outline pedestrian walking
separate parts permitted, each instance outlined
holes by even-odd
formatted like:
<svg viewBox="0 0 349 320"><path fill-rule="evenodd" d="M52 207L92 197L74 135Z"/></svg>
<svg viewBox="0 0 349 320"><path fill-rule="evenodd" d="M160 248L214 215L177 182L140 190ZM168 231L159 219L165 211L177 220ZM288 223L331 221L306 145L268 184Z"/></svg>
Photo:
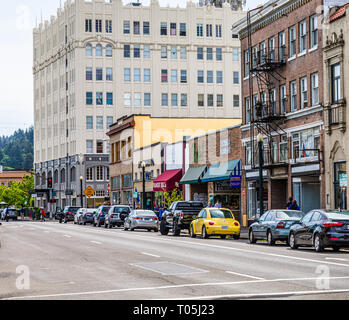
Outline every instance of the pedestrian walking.
<svg viewBox="0 0 349 320"><path fill-rule="evenodd" d="M21 219L23 222L24 218L24 209L22 206L20 210Z"/></svg>
<svg viewBox="0 0 349 320"><path fill-rule="evenodd" d="M9 208L10 207L6 206L5 213L5 219L7 223L9 220Z"/></svg>
<svg viewBox="0 0 349 320"><path fill-rule="evenodd" d="M218 201L217 199L217 201L214 207L217 208L222 208L222 204L219 199Z"/></svg>
<svg viewBox="0 0 349 320"><path fill-rule="evenodd" d="M42 208L40 214L41 212L41 220L44 221L45 221L45 212L44 208Z"/></svg>
<svg viewBox="0 0 349 320"><path fill-rule="evenodd" d="M293 200L291 205L289 209L292 210L298 210L299 212L300 208L298 205L296 200Z"/></svg>

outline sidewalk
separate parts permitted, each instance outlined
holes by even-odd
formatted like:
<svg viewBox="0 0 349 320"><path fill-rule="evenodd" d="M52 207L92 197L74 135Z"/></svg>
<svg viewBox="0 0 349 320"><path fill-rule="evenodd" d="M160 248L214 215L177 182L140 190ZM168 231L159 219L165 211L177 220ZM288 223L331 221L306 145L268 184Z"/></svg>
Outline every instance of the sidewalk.
<svg viewBox="0 0 349 320"><path fill-rule="evenodd" d="M244 227L241 227L240 236L241 239L248 239L248 228Z"/></svg>

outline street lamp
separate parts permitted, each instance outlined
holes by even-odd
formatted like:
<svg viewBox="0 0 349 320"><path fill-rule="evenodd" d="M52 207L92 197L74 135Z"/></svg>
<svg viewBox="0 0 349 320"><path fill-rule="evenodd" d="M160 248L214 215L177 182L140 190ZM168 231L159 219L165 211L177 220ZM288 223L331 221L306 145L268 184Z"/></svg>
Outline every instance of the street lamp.
<svg viewBox="0 0 349 320"><path fill-rule="evenodd" d="M259 218L263 215L264 211L263 200L263 196L264 192L263 187L263 144L264 138L262 134L260 132L257 136L257 140L259 152L259 210Z"/></svg>
<svg viewBox="0 0 349 320"><path fill-rule="evenodd" d="M141 163L142 171L142 175L143 191L142 195L143 203L143 208L145 211L146 207L146 202L145 185L145 172L146 164L143 160Z"/></svg>
<svg viewBox="0 0 349 320"><path fill-rule="evenodd" d="M81 203L80 201L81 205L81 209L83 206L83 176L80 176L80 185L81 199Z"/></svg>

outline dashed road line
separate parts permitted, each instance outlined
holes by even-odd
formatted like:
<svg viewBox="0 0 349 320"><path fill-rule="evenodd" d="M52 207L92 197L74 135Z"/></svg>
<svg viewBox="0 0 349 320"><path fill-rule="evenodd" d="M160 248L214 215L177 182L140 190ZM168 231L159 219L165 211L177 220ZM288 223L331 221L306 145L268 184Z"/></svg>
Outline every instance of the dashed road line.
<svg viewBox="0 0 349 320"><path fill-rule="evenodd" d="M226 271L226 273L235 275L243 277L245 277L258 280L265 280L265 278L257 277L245 274L238 273L230 271Z"/></svg>
<svg viewBox="0 0 349 320"><path fill-rule="evenodd" d="M160 258L160 256L148 253L144 252L142 252L143 255L152 256L150 257Z"/></svg>

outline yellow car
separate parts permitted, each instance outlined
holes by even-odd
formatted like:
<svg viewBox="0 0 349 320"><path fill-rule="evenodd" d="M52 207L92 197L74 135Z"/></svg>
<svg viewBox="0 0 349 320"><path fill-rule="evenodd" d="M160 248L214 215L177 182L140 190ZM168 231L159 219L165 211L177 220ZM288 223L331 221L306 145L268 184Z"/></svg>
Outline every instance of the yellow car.
<svg viewBox="0 0 349 320"><path fill-rule="evenodd" d="M210 236L219 236L224 240L228 234L232 237L237 240L240 238L240 226L239 222L235 220L233 213L229 209L221 208L206 208L201 211L197 217L197 219L192 221L190 228L190 236L194 238L199 235L206 239Z"/></svg>

